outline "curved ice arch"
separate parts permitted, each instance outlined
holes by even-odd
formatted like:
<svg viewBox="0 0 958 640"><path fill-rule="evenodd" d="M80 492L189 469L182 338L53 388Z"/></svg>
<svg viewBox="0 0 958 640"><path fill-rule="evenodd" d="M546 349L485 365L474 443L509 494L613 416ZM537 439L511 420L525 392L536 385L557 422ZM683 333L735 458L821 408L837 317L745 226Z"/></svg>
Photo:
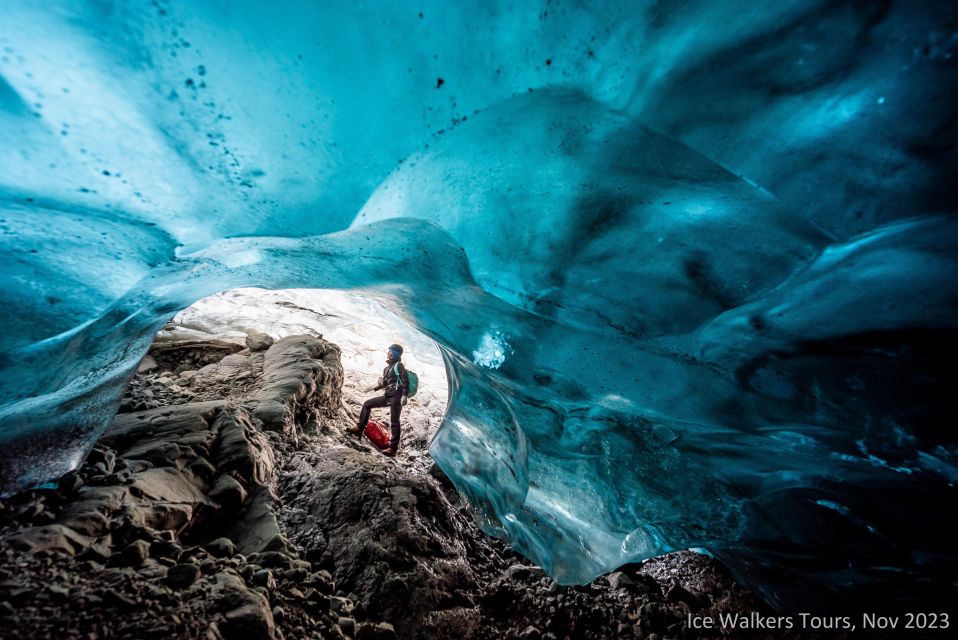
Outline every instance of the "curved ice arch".
<svg viewBox="0 0 958 640"><path fill-rule="evenodd" d="M4 2L0 92L0 205L17 223L4 229L7 308L28 310L5 327L0 395L6 487L49 478L70 467L107 423L136 362L165 318L205 294L241 285L363 287L390 299L447 350L450 374L463 383L432 452L497 531L565 582L584 580L621 562L675 546L707 545L775 603L821 607L884 592L893 568L897 607L953 595L955 515L929 506L953 504L956 450L944 371L954 343L954 220L945 216L879 228L883 223L954 208L953 111L943 107L954 80L954 40L938 28L954 16L954 3L680 3L529 6L424 4L421 17L401 3L380 8L375 20L350 5L321 5L306 14L266 5L177 2L136 5ZM475 367L469 355L490 331L502 331L514 350L496 371ZM421 222L386 221L331 237L307 238L347 227L365 201L364 220L403 214L435 221L453 236ZM411 193L410 205L388 210L387 185ZM470 167L462 145L474 146L486 166ZM862 284L879 287L881 298L858 294ZM927 292L909 290L916 278L934 284ZM623 259L635 247L646 262Z"/></svg>

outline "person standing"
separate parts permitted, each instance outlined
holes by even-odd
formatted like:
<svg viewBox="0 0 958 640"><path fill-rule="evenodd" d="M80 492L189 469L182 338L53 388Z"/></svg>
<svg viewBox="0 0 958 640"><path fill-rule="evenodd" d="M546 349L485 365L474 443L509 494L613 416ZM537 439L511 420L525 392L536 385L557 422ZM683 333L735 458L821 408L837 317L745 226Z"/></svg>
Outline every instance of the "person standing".
<svg viewBox="0 0 958 640"><path fill-rule="evenodd" d="M401 432L400 418L402 407L406 405L408 400L409 382L408 374L401 360L403 349L399 344L391 344L387 350L386 366L377 386L367 390L371 392L383 389L383 395L371 398L364 402L361 412L358 426L347 428L348 432L360 436L365 432L372 408L390 407L391 438L390 447L383 451L384 455L395 456L398 450Z"/></svg>

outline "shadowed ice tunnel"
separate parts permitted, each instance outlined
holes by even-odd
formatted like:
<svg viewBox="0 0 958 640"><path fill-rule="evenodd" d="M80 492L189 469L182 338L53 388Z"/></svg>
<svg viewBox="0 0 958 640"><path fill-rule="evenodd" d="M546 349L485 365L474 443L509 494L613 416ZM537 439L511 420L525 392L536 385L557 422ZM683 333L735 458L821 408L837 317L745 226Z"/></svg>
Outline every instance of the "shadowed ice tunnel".
<svg viewBox="0 0 958 640"><path fill-rule="evenodd" d="M561 2L406 3L16 2L0 5L0 266L5 327L0 337L0 475L6 492L54 479L75 466L110 421L129 380L157 330L176 312L212 293L242 286L360 290L384 302L442 347L451 384L450 409L430 452L482 515L487 530L505 537L562 583L583 582L620 565L674 549L705 546L777 607L807 610L880 603L899 609L955 601L958 453L953 396L958 322L958 220L955 216L958 10L952 2Z"/></svg>

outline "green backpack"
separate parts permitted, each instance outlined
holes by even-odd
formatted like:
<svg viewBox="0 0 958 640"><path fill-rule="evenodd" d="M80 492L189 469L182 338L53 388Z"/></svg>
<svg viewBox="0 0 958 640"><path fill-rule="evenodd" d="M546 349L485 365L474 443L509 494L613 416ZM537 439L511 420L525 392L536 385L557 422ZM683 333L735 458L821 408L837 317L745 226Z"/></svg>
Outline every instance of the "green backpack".
<svg viewBox="0 0 958 640"><path fill-rule="evenodd" d="M408 392L407 396L411 397L415 395L418 389L418 375L410 370L406 369L408 380ZM394 371L397 381L397 388L399 385L399 362L395 366Z"/></svg>

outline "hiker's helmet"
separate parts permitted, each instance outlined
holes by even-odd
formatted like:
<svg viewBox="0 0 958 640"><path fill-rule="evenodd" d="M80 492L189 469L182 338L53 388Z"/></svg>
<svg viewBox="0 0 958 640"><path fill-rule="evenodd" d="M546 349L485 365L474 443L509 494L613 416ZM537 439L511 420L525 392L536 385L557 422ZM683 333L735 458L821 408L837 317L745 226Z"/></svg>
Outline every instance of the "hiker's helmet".
<svg viewBox="0 0 958 640"><path fill-rule="evenodd" d="M389 353L395 358L399 358L403 353L403 349L400 345L396 344L391 344L388 348Z"/></svg>

